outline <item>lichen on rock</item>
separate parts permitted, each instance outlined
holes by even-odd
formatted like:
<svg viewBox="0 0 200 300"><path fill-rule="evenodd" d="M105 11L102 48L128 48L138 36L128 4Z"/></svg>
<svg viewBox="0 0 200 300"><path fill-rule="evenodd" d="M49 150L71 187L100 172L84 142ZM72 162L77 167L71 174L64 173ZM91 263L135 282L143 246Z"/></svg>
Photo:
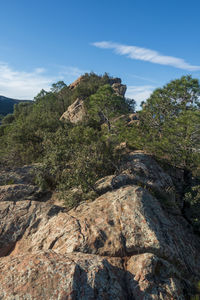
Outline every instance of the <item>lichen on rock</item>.
<svg viewBox="0 0 200 300"><path fill-rule="evenodd" d="M200 241L176 205L176 200L168 191L174 188L172 179L151 156L141 151L136 151L127 154L122 162L119 174L114 174L100 180L96 183L96 188L101 195L92 202L83 202L77 207L68 211L64 208L43 199L34 197L37 193L37 188L32 182L28 182L22 179L19 184L1 186L0 215L0 299L53 299L153 299L157 300L186 299L194 282L200 279ZM162 203L163 198L158 195L171 196L171 210Z"/></svg>

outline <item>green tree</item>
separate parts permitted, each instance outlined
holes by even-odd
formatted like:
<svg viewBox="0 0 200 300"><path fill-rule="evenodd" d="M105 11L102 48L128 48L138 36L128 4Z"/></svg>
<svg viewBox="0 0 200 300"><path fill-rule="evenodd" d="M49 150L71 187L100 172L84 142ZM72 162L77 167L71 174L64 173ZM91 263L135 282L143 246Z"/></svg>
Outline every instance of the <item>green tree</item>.
<svg viewBox="0 0 200 300"><path fill-rule="evenodd" d="M53 93L57 93L61 91L65 86L66 88L66 84L62 81L58 81L58 82L52 84L51 90Z"/></svg>
<svg viewBox="0 0 200 300"><path fill-rule="evenodd" d="M169 156L172 163L179 166L184 169L194 170L200 163L200 110L187 109L189 110L182 111L177 117L173 118L170 122L168 120L163 128L162 136L158 144L162 150L162 152Z"/></svg>
<svg viewBox="0 0 200 300"><path fill-rule="evenodd" d="M47 95L49 93L43 89L34 97L35 102L36 101L37 101L41 99Z"/></svg>
<svg viewBox="0 0 200 300"><path fill-rule="evenodd" d="M89 97L86 102L86 106L89 114L92 118L100 122L100 124L106 123L108 127L109 132L111 128L111 124L110 119L115 116L115 117L123 113L127 113L129 111L128 106L128 105L123 97L116 95L110 85L105 85L101 87L100 87L97 92Z"/></svg>
<svg viewBox="0 0 200 300"><path fill-rule="evenodd" d="M172 81L161 89L158 89L154 91L143 107L143 109L140 113L140 132L146 148L161 156L168 158L174 164L181 167L190 169L197 164L199 153L200 127L200 120L199 116L200 112L200 85L198 80L194 79L190 76L184 76L179 79Z"/></svg>

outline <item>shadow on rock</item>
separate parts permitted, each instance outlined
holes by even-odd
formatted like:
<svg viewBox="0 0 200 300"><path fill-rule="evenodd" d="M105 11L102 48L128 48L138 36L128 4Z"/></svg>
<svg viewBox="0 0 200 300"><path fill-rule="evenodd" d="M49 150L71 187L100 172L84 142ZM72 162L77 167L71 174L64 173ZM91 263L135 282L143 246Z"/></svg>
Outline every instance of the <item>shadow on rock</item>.
<svg viewBox="0 0 200 300"><path fill-rule="evenodd" d="M77 300L81 299L84 300L104 299L111 300L130 300L135 299L131 292L129 295L127 284L127 276L133 278L133 274L127 272L120 268L112 265L105 259L104 259L101 266L93 266L93 269L88 269L84 268L79 265L76 265L73 280L73 285L72 289L71 298L66 299ZM141 290L140 296L142 300L144 296L145 296Z"/></svg>

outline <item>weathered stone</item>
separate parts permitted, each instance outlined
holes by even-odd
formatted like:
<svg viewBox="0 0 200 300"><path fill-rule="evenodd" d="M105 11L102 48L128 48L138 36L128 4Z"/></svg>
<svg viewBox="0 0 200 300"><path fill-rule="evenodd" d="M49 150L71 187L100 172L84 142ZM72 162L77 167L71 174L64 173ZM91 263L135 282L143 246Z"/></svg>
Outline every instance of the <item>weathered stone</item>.
<svg viewBox="0 0 200 300"><path fill-rule="evenodd" d="M84 76L84 75L80 76L79 78L69 85L69 89L71 89L71 90L75 88L79 85L82 80L83 82Z"/></svg>
<svg viewBox="0 0 200 300"><path fill-rule="evenodd" d="M129 184L133 184L141 186L147 189L157 197L161 199L174 210L174 212L180 213L175 200L175 188L172 180L170 176L165 172L163 170L153 158L153 157L147 154L142 151L137 151L133 152L130 152L124 156L123 160L121 165L119 174L115 175L108 176L97 181L95 186L96 190L100 193L104 193L106 191L116 189Z"/></svg>
<svg viewBox="0 0 200 300"><path fill-rule="evenodd" d="M0 201L19 201L23 199L34 199L36 198L38 193L39 193L39 189L36 186L28 184L11 184L13 185L0 186Z"/></svg>
<svg viewBox="0 0 200 300"><path fill-rule="evenodd" d="M185 276L190 276L190 271L196 276L200 271L200 264L197 249L198 243L194 238L192 232L188 229L183 217L175 218L165 214L158 200L151 196L148 192L141 188L136 186L128 186L101 196L92 203L85 203L67 213L60 209L55 207L47 210L42 205L36 216L32 212L34 206L25 218L25 212L19 211L23 216L24 226L21 225L20 232L13 241L17 241L14 249L12 255L18 254L22 252L34 252L40 250L47 250L51 249L58 253L64 254L72 252L79 252L88 253L105 256L131 256L138 253L150 252L169 261L177 266L177 268L183 272ZM17 225L12 225L13 232L17 232ZM11 224L23 224L21 220ZM20 219L16 210L14 217ZM187 235L187 244L184 243ZM20 235L24 235L18 240Z"/></svg>
<svg viewBox="0 0 200 300"><path fill-rule="evenodd" d="M131 114L130 114L128 119L127 122L127 126L138 125L139 125L139 117L138 113L133 113Z"/></svg>
<svg viewBox="0 0 200 300"><path fill-rule="evenodd" d="M68 107L67 111L63 113L63 114L60 118L60 120L66 120L70 122L76 124L74 123L80 122L82 121L86 113L85 111L84 104L84 100L79 98L77 98L74 103L73 103ZM108 82L108 84L110 84L114 91L118 96L120 96L124 97L126 90L126 85L121 84L121 79L119 78L110 78ZM84 81L84 75L82 76L80 76L76 81L69 85L69 89L73 90L74 89L83 81Z"/></svg>
<svg viewBox="0 0 200 300"><path fill-rule="evenodd" d="M107 176L98 180L95 185L95 189L98 193L103 194L114 189L113 184L113 179L117 176L113 175L108 175L110 176Z"/></svg>
<svg viewBox="0 0 200 300"><path fill-rule="evenodd" d="M66 112L64 112L60 119L61 120L67 120L71 122L72 123L76 123L82 121L85 115L85 113L84 104L82 99L77 98L75 102L71 105L68 108Z"/></svg>
<svg viewBox="0 0 200 300"><path fill-rule="evenodd" d="M124 97L124 96L126 92L126 88L127 89L126 85L124 85L120 83L113 83L112 86L112 88L118 96L120 96Z"/></svg>
<svg viewBox="0 0 200 300"><path fill-rule="evenodd" d="M198 236L194 235L193 231L178 209L173 209L176 204L175 198L171 197L168 190L174 189L174 185L170 177L151 156L141 151L135 151L124 156L119 174L106 177L97 182L96 187L102 195L92 202L84 202L75 209L68 211L64 208L47 203L26 199L35 194L35 186L23 183L15 185L1 186L0 221L0 299L128 299L171 299L185 299L184 292L190 284L200 279L200 240ZM164 203L170 198L170 202Z"/></svg>
<svg viewBox="0 0 200 300"><path fill-rule="evenodd" d="M0 260L0 299L11 300L23 299L36 300L47 299L51 300L64 299L70 300L79 299L87 300L92 299L99 299L122 300L127 299L127 294L123 280L124 273L120 259L113 259L109 261L105 258L92 255L78 253L74 253L63 256L52 251L44 252L40 252L32 254L28 253L13 257L6 257Z"/></svg>
<svg viewBox="0 0 200 300"><path fill-rule="evenodd" d="M121 84L121 79L117 77L113 77L115 78L109 78L108 82L111 86L116 83L117 84Z"/></svg>
<svg viewBox="0 0 200 300"><path fill-rule="evenodd" d="M175 267L165 260L157 257L156 255L149 253L138 255L133 256L128 260L127 265L126 281L129 288L129 296L131 295L135 299L147 299L158 300L162 299L169 300L175 299L184 300L186 296L182 293L185 286L185 282L182 281L181 275Z"/></svg>
<svg viewBox="0 0 200 300"><path fill-rule="evenodd" d="M21 201L14 202L12 201L0 202L0 257L5 256L12 252L16 246L17 241L23 238L25 231L28 230L29 234L37 230L42 219L47 222L48 218L48 214L52 211L52 206L45 203L41 203L36 201L32 201L28 200L24 201L21 198ZM21 252L24 253L23 249Z"/></svg>

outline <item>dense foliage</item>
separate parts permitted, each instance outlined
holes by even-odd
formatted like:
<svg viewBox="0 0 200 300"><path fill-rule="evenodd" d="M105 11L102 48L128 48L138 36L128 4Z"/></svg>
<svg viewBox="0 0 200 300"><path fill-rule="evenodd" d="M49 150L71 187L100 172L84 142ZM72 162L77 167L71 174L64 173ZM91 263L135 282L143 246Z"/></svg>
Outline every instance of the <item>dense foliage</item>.
<svg viewBox="0 0 200 300"><path fill-rule="evenodd" d="M155 154L164 156L175 165L187 169L191 170L199 166L200 132L200 86L197 79L193 79L189 76L185 76L180 79L172 81L161 89L155 90L145 104L141 114L141 125L144 129L144 138L148 144L148 146Z"/></svg>
<svg viewBox="0 0 200 300"><path fill-rule="evenodd" d="M4 116L8 114L12 114L14 109L14 105L20 103L21 101L22 100L18 100L10 98L9 98L2 96L0 96L0 116Z"/></svg>
<svg viewBox="0 0 200 300"><path fill-rule="evenodd" d="M181 194L183 205L183 213L189 222L200 229L200 85L198 80L194 79L190 76L183 76L182 78L172 81L162 88L155 90L147 101L143 104L143 108L139 114L140 124L138 127L138 135L143 148L154 154L157 159L163 159L172 165L183 170L183 175L184 185ZM132 128L133 134L129 134L129 141L134 144L136 139L132 139L135 132Z"/></svg>
<svg viewBox="0 0 200 300"><path fill-rule="evenodd" d="M35 97L35 101L31 103L22 103L15 105L14 112L3 118L0 128L0 150L1 164L23 164L38 163L38 170L36 178L37 183L44 189L57 190L68 206L72 207L82 200L91 197L91 193L96 193L94 182L103 176L113 174L117 169L120 158L119 147L120 142L126 142L129 148L136 149L143 149L154 154L157 159L167 162L178 168L182 169L184 173L184 186L181 197L185 203L190 203L187 207L187 216L190 221L200 227L199 189L200 165L200 85L197 79L188 76L172 81L162 88L155 90L143 106L141 111L137 113L135 122L129 123L129 115L134 112L134 101L117 95L111 87L112 79L106 74L101 76L91 73L83 76L78 84L74 87L67 86L61 81L52 85L51 91L47 92L43 90ZM77 98L84 100L86 114L82 122L75 124L65 121L59 121L60 117Z"/></svg>

